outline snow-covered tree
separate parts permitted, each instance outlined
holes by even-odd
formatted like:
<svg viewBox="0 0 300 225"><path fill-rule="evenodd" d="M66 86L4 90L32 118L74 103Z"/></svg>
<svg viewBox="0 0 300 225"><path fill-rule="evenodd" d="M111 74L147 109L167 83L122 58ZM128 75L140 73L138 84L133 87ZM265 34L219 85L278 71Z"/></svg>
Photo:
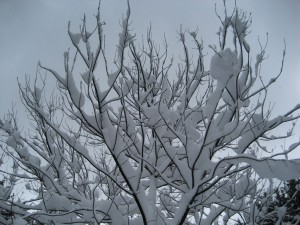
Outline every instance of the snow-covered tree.
<svg viewBox="0 0 300 225"><path fill-rule="evenodd" d="M260 213L262 217L257 219L259 225L268 225L279 224L300 224L300 181L298 178L297 180L293 179L285 182L279 185L279 187L270 189L271 193L265 192L257 202Z"/></svg>
<svg viewBox="0 0 300 225"><path fill-rule="evenodd" d="M300 160L289 160L287 156L299 146L300 142L294 143L281 152L270 152L265 146L265 142L290 137L298 115L293 115L300 109L300 104L279 116L273 116L266 98L269 87L275 82L282 72L282 64L278 75L264 83L259 70L265 57L265 47L253 57L246 39L251 20L247 14L235 9L230 13L225 9L224 18L220 16L219 45L207 48L214 55L205 57L203 42L199 40L197 31L179 31L179 39L184 54L179 63L169 57L167 40L162 48L154 43L150 29L141 45L130 26L130 9L129 5L123 20L114 62L109 62L104 35L105 23L101 20L99 9L96 18L96 28L88 31L85 17L78 33L73 33L69 27L68 33L75 51L73 58L70 51L64 54L64 71L60 73L39 63L39 71L46 71L57 80L56 92L49 97L45 78L36 79L31 83L29 77L24 85L20 84L20 97L30 117L30 130L26 132L18 127L15 114L11 113L0 121L2 147L1 168L4 180L0 185L0 223L5 224L144 224L150 225L171 224L230 224L239 220L247 224L256 224L259 211L256 202L265 182L270 178L285 180L296 178L300 171ZM271 131L289 121L292 127L285 135L277 136ZM24 189L23 193L14 191L20 187ZM204 60L211 60L209 65Z"/></svg>

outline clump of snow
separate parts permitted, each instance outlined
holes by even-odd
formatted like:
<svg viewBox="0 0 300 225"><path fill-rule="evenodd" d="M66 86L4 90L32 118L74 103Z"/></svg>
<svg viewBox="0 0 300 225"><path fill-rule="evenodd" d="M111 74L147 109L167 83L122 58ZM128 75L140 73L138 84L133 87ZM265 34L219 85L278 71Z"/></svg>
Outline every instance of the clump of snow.
<svg viewBox="0 0 300 225"><path fill-rule="evenodd" d="M228 48L224 50L219 52L212 57L210 66L211 70L211 76L219 82L223 84L224 86L227 83L231 76L235 75L238 71L237 66L238 61L237 54Z"/></svg>
<svg viewBox="0 0 300 225"><path fill-rule="evenodd" d="M107 81L110 88L112 85L113 85L117 78L119 74L119 71L115 71L117 72L114 72L110 74L109 73L108 80L109 81Z"/></svg>
<svg viewBox="0 0 300 225"><path fill-rule="evenodd" d="M81 34L79 33L75 34L71 32L69 34L73 43L76 45L78 45L81 39Z"/></svg>
<svg viewBox="0 0 300 225"><path fill-rule="evenodd" d="M44 199L45 205L48 211L49 210L70 210L72 209L72 205L68 198L64 196L61 196L56 193L50 192L46 192L45 195Z"/></svg>
<svg viewBox="0 0 300 225"><path fill-rule="evenodd" d="M90 84L91 80L92 75L91 77L91 71L87 71L81 75L83 79L86 84Z"/></svg>
<svg viewBox="0 0 300 225"><path fill-rule="evenodd" d="M28 158L28 159L32 166L33 165L37 167L40 167L41 163L41 159L40 158L33 155L30 155Z"/></svg>
<svg viewBox="0 0 300 225"><path fill-rule="evenodd" d="M81 39L81 35L82 37L81 33L77 33L77 34L71 32L70 30L70 26L71 24L69 20L68 27L68 33L70 37L70 38L74 45L78 45Z"/></svg>
<svg viewBox="0 0 300 225"><path fill-rule="evenodd" d="M42 93L42 91L39 87L35 86L34 87L34 91L35 97L38 103L40 101Z"/></svg>
<svg viewBox="0 0 300 225"><path fill-rule="evenodd" d="M85 99L84 95L81 91L80 92L76 86L74 78L72 73L70 71L68 76L67 83L68 90L70 94L70 98L71 96L73 103L77 106L75 107L82 108L85 103Z"/></svg>

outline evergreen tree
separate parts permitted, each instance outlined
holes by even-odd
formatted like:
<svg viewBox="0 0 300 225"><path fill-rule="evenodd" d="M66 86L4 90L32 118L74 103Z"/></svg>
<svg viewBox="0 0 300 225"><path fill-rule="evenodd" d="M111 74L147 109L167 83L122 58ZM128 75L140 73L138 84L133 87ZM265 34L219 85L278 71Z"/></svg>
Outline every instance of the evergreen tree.
<svg viewBox="0 0 300 225"><path fill-rule="evenodd" d="M265 192L262 197L258 204L258 208L262 215L262 217L258 219L257 224L265 225L284 224L300 224L300 179L294 179L283 183L283 186L276 189L271 197L267 198L270 195Z"/></svg>

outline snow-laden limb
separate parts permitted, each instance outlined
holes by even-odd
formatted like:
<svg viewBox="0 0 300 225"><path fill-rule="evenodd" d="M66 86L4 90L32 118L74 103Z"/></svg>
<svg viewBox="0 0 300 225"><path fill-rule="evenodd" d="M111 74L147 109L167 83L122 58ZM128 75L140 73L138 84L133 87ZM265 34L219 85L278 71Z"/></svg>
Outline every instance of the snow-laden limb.
<svg viewBox="0 0 300 225"><path fill-rule="evenodd" d="M110 63L106 57L104 46L104 23L100 18L100 8L96 16L96 30L88 32L85 17L78 33L73 33L69 24L68 33L76 53L72 61L70 51L64 54L64 75L38 63L40 68L51 73L58 84L57 95L46 98L46 83L42 78L42 87L35 82L32 86L27 79L25 86L20 84L21 98L31 118L31 130L27 133L19 129L14 113L0 121L1 139L6 156L14 161L11 171L0 168L6 179L0 186L0 212L4 218L0 222L4 224L18 223L55 224L86 224L91 223L160 225L165 224L212 224L220 220L228 224L238 218L246 224L256 224L257 218L262 216L257 209L257 198L263 187L262 183L271 178L285 180L297 177L300 171L299 159L288 160L290 152L297 151L300 141L281 152L270 152L263 142L291 137L299 105L279 116L273 117L266 103L267 89L274 83L281 72L265 86L260 80L259 68L263 62L264 50L255 57L256 61L251 65L251 49L246 39L251 19L235 8L230 15L225 9L225 18L221 20L219 48L211 45L212 55L209 69L204 62L203 42L199 41L196 32L179 31L179 38L184 53L177 70L173 70L174 59L169 59L166 41L162 51L151 38L150 29L143 44L138 44L130 27L130 5L121 23L121 29L114 62ZM292 122L292 128L285 134L277 137L271 133L273 129L286 122ZM14 196L14 188L22 184L31 197L27 199L23 196ZM227 41L229 33L233 33L233 48L228 48ZM85 68L76 68L79 59ZM285 212L283 207L277 212L282 216Z"/></svg>
<svg viewBox="0 0 300 225"><path fill-rule="evenodd" d="M252 156L238 156L231 159L226 160L226 162L234 164L245 163L246 163L252 166L261 179L262 178L268 178L266 179L276 178L284 181L294 179L298 177L300 173L300 159L295 160L273 159L258 159Z"/></svg>

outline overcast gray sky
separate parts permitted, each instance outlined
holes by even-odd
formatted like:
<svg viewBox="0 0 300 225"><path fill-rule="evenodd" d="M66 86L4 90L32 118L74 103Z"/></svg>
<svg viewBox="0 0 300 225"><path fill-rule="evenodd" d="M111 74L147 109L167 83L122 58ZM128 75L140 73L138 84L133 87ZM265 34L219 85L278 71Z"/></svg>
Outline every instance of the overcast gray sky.
<svg viewBox="0 0 300 225"><path fill-rule="evenodd" d="M86 13L89 21L93 23L98 4L98 0L0 0L0 118L10 108L12 102L16 102L20 113L18 87L16 78L19 77L22 82L25 74L34 75L39 59L43 64L63 72L63 54L71 45L67 33L67 24L70 19L73 31L77 31L84 13ZM257 40L259 35L264 42L266 32L269 32L269 43L267 49L268 59L264 62L263 74L267 79L276 76L280 68L284 37L287 44L287 52L283 75L269 93L269 99L276 102L275 112L282 112L300 102L300 46L299 42L300 38L300 0L237 0L238 7L252 13L252 22L251 33L248 37L248 41L251 45L253 59L256 55L259 47ZM222 1L212 0L189 0L185 1L173 0L131 0L132 18L132 27L139 40L145 34L151 22L154 38L158 43L162 43L164 34L168 40L170 49L175 57L180 46L177 40L177 32L181 25L192 30L198 27L205 46L212 44L217 44L217 38L215 34L218 30L220 24L214 12L214 3L218 2L218 10L222 14ZM126 10L126 0L102 0L102 18L106 21L107 41L113 47L117 44L116 39L120 28L119 23ZM233 1L227 1L228 5L232 5Z"/></svg>

